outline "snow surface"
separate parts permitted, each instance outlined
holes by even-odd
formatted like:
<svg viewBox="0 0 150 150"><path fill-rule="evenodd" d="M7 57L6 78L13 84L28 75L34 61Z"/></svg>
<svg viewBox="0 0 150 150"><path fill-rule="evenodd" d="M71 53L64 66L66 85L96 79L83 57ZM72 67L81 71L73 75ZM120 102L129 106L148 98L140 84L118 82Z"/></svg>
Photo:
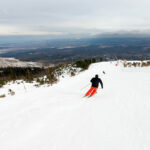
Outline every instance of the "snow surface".
<svg viewBox="0 0 150 150"><path fill-rule="evenodd" d="M89 69L74 77L69 77L62 79L59 83L49 87L34 88L26 83L25 85L27 90L24 89L23 84L16 85L12 85L17 92L15 96L7 96L6 98L0 99L0 149L3 150L150 150L150 95L149 91L150 87L150 67L138 68L124 68L120 63L117 67L114 62L105 62L101 63L92 64ZM83 98L84 93L89 89L90 85L84 88L95 74L99 74L104 84L104 89L99 88L98 93L90 98ZM104 70L106 74L101 73Z"/></svg>
<svg viewBox="0 0 150 150"><path fill-rule="evenodd" d="M6 58L0 57L0 67L5 67L3 68L8 67L43 67L43 64L38 62L29 62L21 61L17 59L13 58Z"/></svg>

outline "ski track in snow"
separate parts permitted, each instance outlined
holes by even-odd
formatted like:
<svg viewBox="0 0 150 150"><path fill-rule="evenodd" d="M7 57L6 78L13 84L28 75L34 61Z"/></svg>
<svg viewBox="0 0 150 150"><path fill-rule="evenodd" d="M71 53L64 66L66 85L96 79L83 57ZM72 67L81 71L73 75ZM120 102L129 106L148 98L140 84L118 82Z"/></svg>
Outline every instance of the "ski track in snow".
<svg viewBox="0 0 150 150"><path fill-rule="evenodd" d="M124 68L121 64L116 67L113 63L107 62L92 64L89 69L74 77L62 79L59 83L49 87L32 88L26 92L21 92L12 97L8 96L4 99L0 99L0 149L3 150L150 150L150 95L149 91L150 87L150 67L142 68ZM84 94L90 87L90 85L84 89L82 89L90 80L94 75L98 73L104 84L104 89L99 88L98 93L90 98L83 98ZM101 73L105 69L106 74Z"/></svg>

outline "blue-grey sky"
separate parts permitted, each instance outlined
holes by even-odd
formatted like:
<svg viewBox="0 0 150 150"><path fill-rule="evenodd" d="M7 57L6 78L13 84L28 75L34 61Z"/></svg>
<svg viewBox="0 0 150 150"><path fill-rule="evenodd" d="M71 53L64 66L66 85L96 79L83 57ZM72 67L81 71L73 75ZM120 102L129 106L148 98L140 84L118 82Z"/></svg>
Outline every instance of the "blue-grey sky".
<svg viewBox="0 0 150 150"><path fill-rule="evenodd" d="M9 35L32 34L50 34L54 35L77 34L83 34L87 33L92 34L97 34L105 32L129 32L150 33L150 0L0 0L0 35Z"/></svg>

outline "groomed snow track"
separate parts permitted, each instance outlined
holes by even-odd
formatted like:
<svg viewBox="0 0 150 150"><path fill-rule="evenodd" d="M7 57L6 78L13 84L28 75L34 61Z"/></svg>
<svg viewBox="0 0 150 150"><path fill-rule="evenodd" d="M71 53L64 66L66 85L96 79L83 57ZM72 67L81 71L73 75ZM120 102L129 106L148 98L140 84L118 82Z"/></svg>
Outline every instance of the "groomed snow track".
<svg viewBox="0 0 150 150"><path fill-rule="evenodd" d="M115 66L115 62L106 62L100 63L92 64L88 70L81 73L77 76L63 79L59 83L49 87L43 87L20 93L12 97L7 97L3 99L0 99L0 149L3 150L150 150L150 93L149 91L150 87L150 67L142 68L125 68L121 65ZM104 84L104 89L99 89L97 94L90 98L83 98L84 93L88 90L90 86L83 89L84 86L88 84L90 79L98 73ZM101 73L104 70L106 74Z"/></svg>

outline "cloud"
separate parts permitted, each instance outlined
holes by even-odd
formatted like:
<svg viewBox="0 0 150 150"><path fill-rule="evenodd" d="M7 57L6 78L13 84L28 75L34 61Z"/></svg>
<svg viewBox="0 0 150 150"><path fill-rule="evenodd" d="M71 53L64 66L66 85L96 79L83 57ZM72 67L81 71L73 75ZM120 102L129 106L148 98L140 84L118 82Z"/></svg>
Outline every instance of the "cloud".
<svg viewBox="0 0 150 150"><path fill-rule="evenodd" d="M47 31L35 30L37 29L32 30L32 28L28 28L30 29L24 27L22 28L14 26L0 25L0 35L56 35L58 36L64 34L61 32L53 32Z"/></svg>
<svg viewBox="0 0 150 150"><path fill-rule="evenodd" d="M21 34L27 34L32 33L30 34L39 33L45 34L52 33L62 33L67 34L65 33L100 32L124 30L130 31L131 30L141 30L139 31L149 30L150 24L150 11L149 7L150 5L150 1L144 0L83 0L39 0L20 0L22 1L16 0L6 0L1 2L0 9L0 26L5 26L5 28L0 28L0 34L5 32L8 34L12 34L12 32ZM8 31L8 25L10 29Z"/></svg>
<svg viewBox="0 0 150 150"><path fill-rule="evenodd" d="M3 16L1 17L6 16L7 16L8 12L6 9L1 9L0 12L0 16Z"/></svg>

